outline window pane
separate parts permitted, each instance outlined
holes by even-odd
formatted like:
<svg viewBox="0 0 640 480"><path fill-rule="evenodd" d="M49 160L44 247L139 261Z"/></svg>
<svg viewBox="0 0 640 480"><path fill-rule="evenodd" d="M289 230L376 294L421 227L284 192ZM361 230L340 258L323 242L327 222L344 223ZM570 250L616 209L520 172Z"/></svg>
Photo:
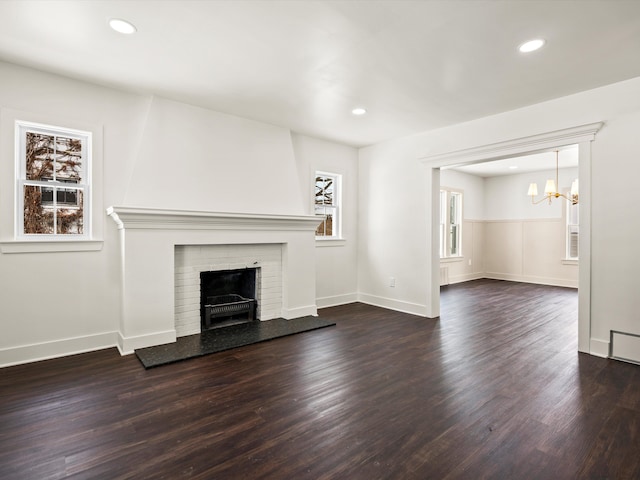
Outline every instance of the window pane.
<svg viewBox="0 0 640 480"><path fill-rule="evenodd" d="M567 249L566 256L570 259L578 259L579 239L579 204L574 205L567 201Z"/></svg>
<svg viewBox="0 0 640 480"><path fill-rule="evenodd" d="M40 187L41 189L41 205L48 205L53 204L53 193L54 189L53 188L45 187Z"/></svg>
<svg viewBox="0 0 640 480"><path fill-rule="evenodd" d="M579 204L571 205L570 203L568 207L569 211L569 214L568 223L577 225L579 222Z"/></svg>
<svg viewBox="0 0 640 480"><path fill-rule="evenodd" d="M40 187L34 186L24 186L24 234L52 234L54 231L54 216L52 210L43 208L42 203L42 195ZM52 190L50 195L53 195Z"/></svg>
<svg viewBox="0 0 640 480"><path fill-rule="evenodd" d="M58 204L70 205L77 206L77 190L73 189L57 189L57 194L56 199Z"/></svg>
<svg viewBox="0 0 640 480"><path fill-rule="evenodd" d="M333 236L334 234L333 221L334 223L334 209L329 207L315 207L315 215L323 215L327 218L316 228L316 236Z"/></svg>
<svg viewBox="0 0 640 480"><path fill-rule="evenodd" d="M25 154L26 166L25 164L26 179L31 180L40 180L44 178L53 178L54 150L54 137L49 135L39 134L31 132L26 132L25 145Z"/></svg>
<svg viewBox="0 0 640 480"><path fill-rule="evenodd" d="M330 213L326 217L318 227L316 231L316 236L333 236L333 217Z"/></svg>
<svg viewBox="0 0 640 480"><path fill-rule="evenodd" d="M450 228L450 234L451 242L450 247L451 245L451 250L450 254L453 255L457 255L458 253L458 225L451 225Z"/></svg>
<svg viewBox="0 0 640 480"><path fill-rule="evenodd" d="M456 223L456 198L454 194L451 194L450 201L450 205L449 220L450 224L452 224Z"/></svg>
<svg viewBox="0 0 640 480"><path fill-rule="evenodd" d="M579 228L576 224L568 227L568 233L569 237L568 242L568 258L574 259L578 259L579 245Z"/></svg>
<svg viewBox="0 0 640 480"><path fill-rule="evenodd" d="M450 224L459 224L461 219L461 194L459 193L451 192L450 203Z"/></svg>
<svg viewBox="0 0 640 480"><path fill-rule="evenodd" d="M316 231L316 236L325 236L325 223L324 219L317 228ZM316 206L315 209L315 214L318 215L325 215L325 208L321 206Z"/></svg>
<svg viewBox="0 0 640 480"><path fill-rule="evenodd" d="M69 194L71 191L75 200L74 205L77 205L77 208L65 208L62 206L58 209L56 221L57 229L57 234L76 234L80 235L84 233L83 229L84 223L83 194L83 190L69 190L65 190L68 199Z"/></svg>
<svg viewBox="0 0 640 480"><path fill-rule="evenodd" d="M83 234L83 220L82 209L73 209L57 208L57 234Z"/></svg>
<svg viewBox="0 0 640 480"><path fill-rule="evenodd" d="M334 180L332 177L316 176L315 195L315 205L334 205Z"/></svg>
<svg viewBox="0 0 640 480"><path fill-rule="evenodd" d="M326 217L318 227L316 230L316 237L329 237L333 236L333 214L330 209L322 208L316 208L316 215L323 215Z"/></svg>
<svg viewBox="0 0 640 480"><path fill-rule="evenodd" d="M78 183L81 181L82 151L82 144L80 140L71 138L61 137L56 137L56 161L55 166L56 180L74 183Z"/></svg>

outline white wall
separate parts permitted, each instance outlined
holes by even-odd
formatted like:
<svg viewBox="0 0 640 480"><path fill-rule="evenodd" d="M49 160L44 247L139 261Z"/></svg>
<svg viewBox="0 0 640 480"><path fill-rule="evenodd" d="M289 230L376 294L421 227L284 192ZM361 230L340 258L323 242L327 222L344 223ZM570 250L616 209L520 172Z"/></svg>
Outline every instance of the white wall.
<svg viewBox="0 0 640 480"><path fill-rule="evenodd" d="M162 99L132 94L0 62L0 329L0 366L116 345L121 313L120 243L115 223L107 219L104 209L111 205L246 213L292 215L309 212L308 198L302 198L307 181L297 171L302 161L311 164L328 152L350 164L347 170L350 183L356 183L356 152L351 148L299 138L306 160L297 160L289 130ZM103 141L97 147L102 167L94 189L96 205L101 205L94 218L98 243L92 251L25 253L7 253L7 249L14 246L14 187L13 118L97 131ZM355 288L354 245L343 249L327 249L325 261L335 269L332 277L349 279L337 284L322 281L323 295L351 295ZM348 229L355 246L355 218L350 211Z"/></svg>
<svg viewBox="0 0 640 480"><path fill-rule="evenodd" d="M549 205L546 201L537 205L533 205L530 197L526 195L531 182L537 183L539 194L536 200L542 198L545 185L547 179L555 179L556 174L555 170L534 172L485 178L485 201L484 208L486 220L543 219L562 218L564 214L565 201L561 199L555 200ZM561 168L558 172L560 191L569 190L574 179L578 178L578 172L577 168Z"/></svg>
<svg viewBox="0 0 640 480"><path fill-rule="evenodd" d="M357 301L357 232L358 210L358 154L357 149L294 133L292 137L305 213L313 215L315 171L323 171L342 175L343 210L342 223L342 233L343 241L316 241L316 282L318 307L324 307Z"/></svg>
<svg viewBox="0 0 640 480"><path fill-rule="evenodd" d="M592 144L592 206L591 251L592 267L591 290L591 342L594 353L606 352L610 328L640 334L639 297L635 292L636 276L640 268L640 257L631 255L620 245L635 245L640 239L640 203L633 201L633 182L640 174L640 164L637 160L640 148L640 77L631 80L501 114L388 142L362 149L360 153L360 174L365 186L361 190L360 250L359 281L361 295L369 299L384 292L386 306L398 302L415 306L416 312L430 310L433 281L431 277L431 256L425 249L432 239L431 212L431 175L419 160L429 155L465 149L601 121L606 123ZM395 272L399 284L412 283L411 289L384 289L387 272ZM362 200L382 189L398 201L369 203ZM384 218L387 224L385 229L377 228L374 218Z"/></svg>
<svg viewBox="0 0 640 480"><path fill-rule="evenodd" d="M0 365L114 345L119 313L118 237L115 229L107 228L104 213L97 214L94 226L104 243L99 251L39 253L0 254ZM0 62L0 137L0 240L6 242L14 239L14 157L13 144L14 118L58 125L89 129L96 127L104 136L100 152L105 158L102 182L110 188L97 189L93 204L119 203L123 201L127 176L133 163L138 139L141 134L147 99Z"/></svg>
<svg viewBox="0 0 640 480"><path fill-rule="evenodd" d="M594 259L592 266L592 337L605 342L609 337L609 330L640 334L640 296L638 292L638 273L640 269L640 256L633 253L634 246L640 245L640 203L635 198L637 191L636 180L640 175L640 109L636 106L640 100L640 91L620 98L635 106L637 111L609 117L606 126L599 134L593 145L592 175L593 179L592 228L592 255ZM640 351L636 356L631 358L640 361Z"/></svg>
<svg viewBox="0 0 640 480"><path fill-rule="evenodd" d="M125 204L132 206L227 212L298 214L305 210L297 183L296 167L289 129L274 126L160 98L154 96L149 108L140 147L124 199Z"/></svg>
<svg viewBox="0 0 640 480"><path fill-rule="evenodd" d="M420 315L427 315L425 288L431 285L428 257L427 238L427 223L431 220L427 213L432 204L426 200L427 192L428 174L418 160L421 150L415 148L413 136L396 142L389 142L360 150L359 171L359 188L358 278L359 298L363 302ZM395 278L395 287L390 286L390 277Z"/></svg>
<svg viewBox="0 0 640 480"><path fill-rule="evenodd" d="M451 188L463 191L463 217L467 220L482 220L486 218L485 209L485 181L482 177L448 169L442 169L440 175L440 184L442 188Z"/></svg>
<svg viewBox="0 0 640 480"><path fill-rule="evenodd" d="M485 185L485 277L499 279L572 287L578 287L578 264L565 261L566 253L566 201L561 198L553 200L551 204L544 202L534 205L526 194L531 181L537 183L540 195L536 199L540 199L547 179L555 179L556 174L555 170L485 178ZM578 177L578 168L564 168L559 170L558 178L561 192L570 189L571 182Z"/></svg>

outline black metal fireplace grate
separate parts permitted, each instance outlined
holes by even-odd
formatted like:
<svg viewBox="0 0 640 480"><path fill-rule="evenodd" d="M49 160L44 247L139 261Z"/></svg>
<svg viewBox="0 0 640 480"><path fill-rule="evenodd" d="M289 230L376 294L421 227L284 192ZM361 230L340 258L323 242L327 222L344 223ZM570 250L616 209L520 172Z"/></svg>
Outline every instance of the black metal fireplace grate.
<svg viewBox="0 0 640 480"><path fill-rule="evenodd" d="M216 296L208 296L204 308L205 312L204 325L206 329L211 328L214 320L221 318L228 318L237 315L248 314L248 320L255 320L255 312L256 300L245 298L236 294L228 294Z"/></svg>

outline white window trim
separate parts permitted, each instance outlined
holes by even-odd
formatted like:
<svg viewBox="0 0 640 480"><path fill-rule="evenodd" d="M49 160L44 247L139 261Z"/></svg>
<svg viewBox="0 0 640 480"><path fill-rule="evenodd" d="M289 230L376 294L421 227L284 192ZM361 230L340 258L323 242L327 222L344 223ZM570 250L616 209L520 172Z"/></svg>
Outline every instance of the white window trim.
<svg viewBox="0 0 640 480"><path fill-rule="evenodd" d="M50 126L58 124L65 125L66 129L76 132L86 132L91 134L91 158L90 165L91 191L86 193L90 195L89 201L91 205L86 211L89 216L89 224L84 226L85 232L81 239L79 235L59 236L71 238L59 238L51 239L52 236L39 235L35 239L19 237L17 214L17 197L18 161L0 163L0 194L6 192L0 205L0 254L29 253L98 251L103 248L104 214L102 193L103 171L103 126L79 121L73 118L62 118L58 115L36 113L0 107L0 156L4 158L16 158L18 154L16 149L17 123ZM65 127L58 130L64 131Z"/></svg>
<svg viewBox="0 0 640 480"><path fill-rule="evenodd" d="M579 260L577 259L570 259L566 258L561 260L561 264L563 265L574 266L578 266L579 264Z"/></svg>
<svg viewBox="0 0 640 480"><path fill-rule="evenodd" d="M315 236L316 246L339 246L344 245L345 239L343 235L342 220L343 213L342 196L342 175L338 173L318 170L314 172L312 184L314 192L312 197L313 207L313 211L315 211L315 180L317 176L326 176L334 178L334 199L335 205L333 208L335 209L334 222L333 226L336 233L331 236Z"/></svg>
<svg viewBox="0 0 640 480"><path fill-rule="evenodd" d="M342 238L328 238L316 237L316 247L338 247L346 245L346 239Z"/></svg>
<svg viewBox="0 0 640 480"><path fill-rule="evenodd" d="M67 240L63 241L41 241L37 242L31 241L20 241L0 242L0 251L4 254L27 253L59 252L97 251L102 250L104 241L99 240Z"/></svg>
<svg viewBox="0 0 640 480"><path fill-rule="evenodd" d="M440 261L444 264L449 263L455 263L462 262L466 259L461 255L459 256L441 257Z"/></svg>

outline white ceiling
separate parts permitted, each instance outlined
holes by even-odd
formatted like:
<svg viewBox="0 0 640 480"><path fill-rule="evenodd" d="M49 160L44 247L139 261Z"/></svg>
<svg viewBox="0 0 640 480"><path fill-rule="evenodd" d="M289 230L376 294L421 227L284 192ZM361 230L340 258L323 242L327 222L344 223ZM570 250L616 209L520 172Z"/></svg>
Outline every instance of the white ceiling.
<svg viewBox="0 0 640 480"><path fill-rule="evenodd" d="M530 155L469 165L454 167L451 169L482 177L489 177L520 174L544 170L556 170L556 155L555 151L549 151ZM568 168L577 168L579 164L578 161L578 145L572 145L558 150L557 164L559 169Z"/></svg>
<svg viewBox="0 0 640 480"><path fill-rule="evenodd" d="M1 0L0 5L0 59L127 90L158 95L289 128L297 132L359 146L490 115L634 77L640 76L640 1L593 0L407 1L273 1L265 0L169 1L137 0L111 1ZM110 30L106 22L114 16L134 22L139 32L125 37ZM533 37L546 38L545 49L523 56L516 46ZM349 113L354 106L364 106L369 114L357 118Z"/></svg>

